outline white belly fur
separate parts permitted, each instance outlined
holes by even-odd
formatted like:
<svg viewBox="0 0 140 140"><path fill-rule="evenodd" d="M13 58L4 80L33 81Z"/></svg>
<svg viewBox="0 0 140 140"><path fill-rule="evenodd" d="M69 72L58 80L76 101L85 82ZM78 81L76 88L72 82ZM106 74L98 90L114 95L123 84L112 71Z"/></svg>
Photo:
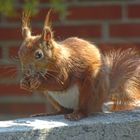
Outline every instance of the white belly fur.
<svg viewBox="0 0 140 140"><path fill-rule="evenodd" d="M62 106L66 108L73 109L78 109L79 99L79 90L77 86L78 85L75 85L71 87L64 91L48 91L48 94L56 101Z"/></svg>

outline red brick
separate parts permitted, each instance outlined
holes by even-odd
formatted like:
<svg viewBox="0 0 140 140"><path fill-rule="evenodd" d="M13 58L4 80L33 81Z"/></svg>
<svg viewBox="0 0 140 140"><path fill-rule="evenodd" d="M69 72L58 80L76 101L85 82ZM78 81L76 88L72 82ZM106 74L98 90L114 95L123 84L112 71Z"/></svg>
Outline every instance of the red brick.
<svg viewBox="0 0 140 140"><path fill-rule="evenodd" d="M88 6L74 7L70 7L68 11L69 13L69 14L68 18L77 20L81 19L79 20L84 19L82 20L87 19L97 19L101 20L108 19L120 19L122 16L122 10L121 6L117 5L100 5L96 6Z"/></svg>
<svg viewBox="0 0 140 140"><path fill-rule="evenodd" d="M2 57L2 48L0 48L0 60Z"/></svg>
<svg viewBox="0 0 140 140"><path fill-rule="evenodd" d="M19 28L9 28L11 27L3 28L5 27L0 27L0 40L11 40L15 39L13 40L21 39L21 29Z"/></svg>
<svg viewBox="0 0 140 140"><path fill-rule="evenodd" d="M11 114L32 114L41 113L46 111L46 105L43 103L0 103L0 114L4 113L8 114L6 113Z"/></svg>
<svg viewBox="0 0 140 140"><path fill-rule="evenodd" d="M76 7L72 6L74 7L69 7L68 10L69 15L66 17L69 19L75 19L79 20L80 19L97 19L101 20L108 19L120 19L122 16L122 14L121 10L122 12L121 6L117 5L104 5L102 6L88 6ZM39 9L39 12L31 19L38 21L42 21L43 19L43 22L47 13L50 8L41 8L43 9ZM52 11L50 18L50 20L54 21L58 21L59 19L59 13L55 11Z"/></svg>
<svg viewBox="0 0 140 140"><path fill-rule="evenodd" d="M121 37L119 38L124 37L128 38L132 37L130 38L136 37L140 37L140 24L136 23L137 24L133 24L127 23L129 24L113 24L111 25L109 30L111 38L112 37Z"/></svg>
<svg viewBox="0 0 140 140"><path fill-rule="evenodd" d="M13 46L9 48L9 58L13 59L12 58L14 59L14 58L18 56L18 51L20 46L16 47Z"/></svg>
<svg viewBox="0 0 140 140"><path fill-rule="evenodd" d="M6 79L4 78L12 79L17 77L17 67L14 65L0 65L0 79Z"/></svg>
<svg viewBox="0 0 140 140"><path fill-rule="evenodd" d="M140 18L140 4L130 4L132 5L128 5L128 10L127 8L128 12L128 17L131 18Z"/></svg>
<svg viewBox="0 0 140 140"><path fill-rule="evenodd" d="M101 37L101 25L63 25L61 26L53 27L54 35L57 39L58 37L62 38L65 38L73 36L81 37L83 38L90 37L94 37L96 38ZM34 34L40 34L42 30L40 29L42 28L34 28L33 30Z"/></svg>
<svg viewBox="0 0 140 140"><path fill-rule="evenodd" d="M36 15L32 17L32 22L36 21L35 22L37 21L39 22L42 21L40 22L44 21L47 14L49 10L48 8L41 8L43 9L39 9L39 11ZM54 11L52 11L50 17L50 21L54 22L52 21L58 21L59 20L59 16L58 12ZM43 24L42 25L43 27Z"/></svg>
<svg viewBox="0 0 140 140"><path fill-rule="evenodd" d="M4 18L8 21L6 22L21 22L21 18L19 17L21 17L21 13L16 14L18 15L12 16L7 16Z"/></svg>
<svg viewBox="0 0 140 140"><path fill-rule="evenodd" d="M140 43L99 43L98 46L101 50L101 51L105 52L103 51L109 51L113 49L123 49L134 48L138 50L140 53Z"/></svg>
<svg viewBox="0 0 140 140"><path fill-rule="evenodd" d="M22 89L20 89L20 85L18 84L8 84L4 83L6 84L0 84L0 96L11 96L9 95L16 96L14 95L19 96L30 96L33 94L30 92L26 91Z"/></svg>
<svg viewBox="0 0 140 140"><path fill-rule="evenodd" d="M101 37L101 26L99 25L77 25L73 26L71 25L67 25L69 26L64 26L54 27L55 36L58 37L58 35L61 39L61 37L64 38L74 36L85 38L88 37L94 37L96 38Z"/></svg>
<svg viewBox="0 0 140 140"><path fill-rule="evenodd" d="M94 37L96 38L101 37L101 25L97 24L93 24L95 25L64 25L58 26L53 27L54 34L57 39L57 37L64 38L74 36L85 38L86 37ZM32 29L33 35L35 35L39 34L43 31L42 30L41 28L34 28Z"/></svg>

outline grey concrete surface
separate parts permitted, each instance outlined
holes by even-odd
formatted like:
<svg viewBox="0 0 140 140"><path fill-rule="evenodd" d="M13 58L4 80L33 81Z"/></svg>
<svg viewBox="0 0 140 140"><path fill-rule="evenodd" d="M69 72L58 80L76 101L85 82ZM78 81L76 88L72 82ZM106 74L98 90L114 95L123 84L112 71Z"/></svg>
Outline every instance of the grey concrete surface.
<svg viewBox="0 0 140 140"><path fill-rule="evenodd" d="M140 140L140 110L135 110L131 111L127 111L112 113L103 113L95 114L79 121L71 121L65 120L63 116L54 116L42 117L26 118L7 121L1 121L0 124L0 140Z"/></svg>

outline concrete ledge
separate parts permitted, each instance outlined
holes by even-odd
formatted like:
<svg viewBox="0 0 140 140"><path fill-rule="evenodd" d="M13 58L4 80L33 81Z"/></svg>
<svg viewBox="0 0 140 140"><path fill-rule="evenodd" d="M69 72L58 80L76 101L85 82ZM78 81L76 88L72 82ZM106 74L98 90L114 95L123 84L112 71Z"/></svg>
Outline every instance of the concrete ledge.
<svg viewBox="0 0 140 140"><path fill-rule="evenodd" d="M0 140L139 140L140 138L140 110L134 110L132 111L128 111L113 113L109 113L103 114L105 113L96 114L85 119L78 121L71 121L65 120L63 116L43 117L27 118L8 121L1 121L0 124Z"/></svg>

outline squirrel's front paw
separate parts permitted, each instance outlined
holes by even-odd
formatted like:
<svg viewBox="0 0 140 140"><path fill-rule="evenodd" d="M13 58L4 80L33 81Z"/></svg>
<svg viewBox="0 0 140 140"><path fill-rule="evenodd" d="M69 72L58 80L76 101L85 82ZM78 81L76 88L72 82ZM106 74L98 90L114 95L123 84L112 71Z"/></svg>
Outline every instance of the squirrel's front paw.
<svg viewBox="0 0 140 140"><path fill-rule="evenodd" d="M36 90L41 84L41 82L38 75L36 75L32 76L24 77L20 82L20 87L25 90L30 91Z"/></svg>
<svg viewBox="0 0 140 140"><path fill-rule="evenodd" d="M26 77L25 77L21 80L20 81L20 88L25 90L30 91L30 86L29 79Z"/></svg>
<svg viewBox="0 0 140 140"><path fill-rule="evenodd" d="M30 88L31 90L35 90L38 89L38 88L41 84L41 82L38 77L32 77L30 80Z"/></svg>

